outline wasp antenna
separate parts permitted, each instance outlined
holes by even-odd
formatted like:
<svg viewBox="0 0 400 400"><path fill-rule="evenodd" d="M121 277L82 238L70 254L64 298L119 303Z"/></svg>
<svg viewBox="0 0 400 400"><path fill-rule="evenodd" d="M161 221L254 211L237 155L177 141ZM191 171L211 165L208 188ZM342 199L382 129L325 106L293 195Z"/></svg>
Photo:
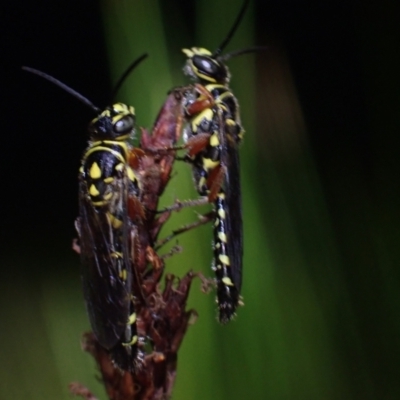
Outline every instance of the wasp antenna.
<svg viewBox="0 0 400 400"><path fill-rule="evenodd" d="M121 76L115 85L113 90L112 93L112 99L114 99L117 93L126 79L130 74L142 61L148 57L148 53L144 53L144 54L132 62L132 63L125 71Z"/></svg>
<svg viewBox="0 0 400 400"><path fill-rule="evenodd" d="M267 50L269 48L266 46L254 46L256 47L252 47L244 49L233 51L217 58L221 61L226 61L231 58L239 55L261 51Z"/></svg>
<svg viewBox="0 0 400 400"><path fill-rule="evenodd" d="M76 91L60 81L53 77L43 72L36 69L24 66L22 68L23 70L37 75L45 79L58 86L79 100L94 110L97 114L101 112L101 110L97 107L89 100L85 97Z"/></svg>
<svg viewBox="0 0 400 400"><path fill-rule="evenodd" d="M228 34L221 44L220 45L215 51L213 55L213 57L215 57L219 56L231 39L236 31L239 25L243 18L245 12L250 1L251 0L245 0L237 17L233 25Z"/></svg>

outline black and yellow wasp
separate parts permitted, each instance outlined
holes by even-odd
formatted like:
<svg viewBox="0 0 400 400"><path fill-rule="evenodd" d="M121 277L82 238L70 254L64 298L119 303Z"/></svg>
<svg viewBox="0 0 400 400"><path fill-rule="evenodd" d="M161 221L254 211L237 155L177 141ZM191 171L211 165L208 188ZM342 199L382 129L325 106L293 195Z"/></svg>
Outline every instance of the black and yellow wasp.
<svg viewBox="0 0 400 400"><path fill-rule="evenodd" d="M93 109L97 115L89 125L89 144L83 156L79 173L79 216L76 222L76 226L79 238L79 250L81 257L84 297L92 329L97 340L102 347L109 351L115 364L123 370L134 370L140 367L143 355L140 349L136 325L136 317L132 287L135 273L133 264L138 221L136 211L140 189L140 184L135 172L129 165L129 159L132 149L130 142L133 138L135 125L135 113L133 107L120 103L113 104L102 111L81 95L51 76L30 68L24 67L27 71L35 73L56 84L82 101ZM148 55L144 54L130 66L129 72Z"/></svg>
<svg viewBox="0 0 400 400"><path fill-rule="evenodd" d="M216 275L217 289L217 299L220 323L226 323L232 319L241 300L240 294L242 279L243 237L239 155L238 148L244 132L240 118L238 101L229 87L230 74L225 61L234 56L260 49L252 48L221 55L221 53L232 37L242 19L249 2L246 0L243 5L229 33L217 50L212 53L204 48L195 47L182 50L187 57L184 73L196 81L193 92L185 97L184 104L187 125L184 135L188 151L186 158L193 166L193 173L198 193L214 204L215 213L214 222L214 254L213 269Z"/></svg>

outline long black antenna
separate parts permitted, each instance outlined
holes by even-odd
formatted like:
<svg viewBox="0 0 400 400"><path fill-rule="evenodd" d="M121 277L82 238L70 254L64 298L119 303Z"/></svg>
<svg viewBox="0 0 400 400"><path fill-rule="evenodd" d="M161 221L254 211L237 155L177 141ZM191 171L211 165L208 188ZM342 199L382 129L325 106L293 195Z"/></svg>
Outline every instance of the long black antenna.
<svg viewBox="0 0 400 400"><path fill-rule="evenodd" d="M237 17L231 29L226 37L220 45L215 51L213 54L214 58L220 55L223 50L232 38L239 25L243 18L245 12L250 1L251 0L245 0Z"/></svg>
<svg viewBox="0 0 400 400"><path fill-rule="evenodd" d="M243 49L236 50L229 53L223 55L218 58L221 61L226 61L231 58L239 55L261 51L267 50L269 48L266 46L256 46L252 47Z"/></svg>
<svg viewBox="0 0 400 400"><path fill-rule="evenodd" d="M112 98L113 100L115 96L126 79L130 74L142 61L148 57L148 53L144 53L144 54L132 62L132 63L125 71L121 76L115 85L113 90L112 93Z"/></svg>
<svg viewBox="0 0 400 400"><path fill-rule="evenodd" d="M37 75L45 79L58 86L79 100L91 108L98 114L102 111L97 107L89 100L85 97L76 91L60 81L53 77L43 72L36 69L24 66L21 68L26 71Z"/></svg>

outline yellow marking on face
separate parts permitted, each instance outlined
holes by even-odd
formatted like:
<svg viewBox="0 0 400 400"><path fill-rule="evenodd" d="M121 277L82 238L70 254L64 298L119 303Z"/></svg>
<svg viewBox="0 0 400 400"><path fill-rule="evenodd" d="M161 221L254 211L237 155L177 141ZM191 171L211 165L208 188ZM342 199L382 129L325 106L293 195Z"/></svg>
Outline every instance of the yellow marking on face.
<svg viewBox="0 0 400 400"><path fill-rule="evenodd" d="M138 339L138 337L139 336L135 335L133 336L131 341L127 343L122 343L122 345L127 347L130 346L131 346L137 343Z"/></svg>
<svg viewBox="0 0 400 400"><path fill-rule="evenodd" d="M110 115L110 110L107 109L103 111L100 115L100 116L92 120L93 123L97 121L102 117L110 117L111 113Z"/></svg>
<svg viewBox="0 0 400 400"><path fill-rule="evenodd" d="M194 53L194 54L198 55L202 55L211 56L212 54L208 49L200 47L192 47L191 49Z"/></svg>
<svg viewBox="0 0 400 400"><path fill-rule="evenodd" d="M98 196L100 193L97 189L95 185L93 184L92 184L89 189L89 194L94 197Z"/></svg>
<svg viewBox="0 0 400 400"><path fill-rule="evenodd" d="M226 213L224 209L220 208L218 211L218 215L219 215L221 219L225 219L226 217Z"/></svg>
<svg viewBox="0 0 400 400"><path fill-rule="evenodd" d="M112 198L113 194L112 192L108 192L110 193L106 193L103 197L104 200L107 201L108 201Z"/></svg>
<svg viewBox="0 0 400 400"><path fill-rule="evenodd" d="M127 174L130 181L135 182L137 179L135 173L133 171L130 167L127 167Z"/></svg>
<svg viewBox="0 0 400 400"><path fill-rule="evenodd" d="M229 277L225 277L221 279L223 280L222 281L225 285L230 286L234 286L234 285L232 281Z"/></svg>
<svg viewBox="0 0 400 400"><path fill-rule="evenodd" d="M217 82L215 78L205 75L200 73L198 69L193 66L193 68L195 71L196 75L200 78L201 78L210 82Z"/></svg>
<svg viewBox="0 0 400 400"><path fill-rule="evenodd" d="M182 49L182 51L187 57L191 58L195 55L206 55L211 56L212 54L210 51L204 48L197 47L193 47L190 49L185 49L187 48Z"/></svg>
<svg viewBox="0 0 400 400"><path fill-rule="evenodd" d="M126 115L124 114L119 114L115 116L112 119L112 124L115 125L119 120L123 119Z"/></svg>
<svg viewBox="0 0 400 400"><path fill-rule="evenodd" d="M114 178L112 177L108 177L104 179L104 183L109 184L113 182L114 180Z"/></svg>
<svg viewBox="0 0 400 400"><path fill-rule="evenodd" d="M118 113L128 113L129 111L129 109L127 105L122 103L116 103L112 105L113 110Z"/></svg>
<svg viewBox="0 0 400 400"><path fill-rule="evenodd" d="M100 178L102 174L99 165L98 166L97 162L94 162L90 168L89 173L89 174L92 179L96 179Z"/></svg>
<svg viewBox="0 0 400 400"><path fill-rule="evenodd" d="M137 316L136 313L132 313L129 317L128 322L129 325L133 325L136 321L137 320Z"/></svg>
<svg viewBox="0 0 400 400"><path fill-rule="evenodd" d="M221 241L223 243L227 243L227 236L226 234L222 232L218 232L218 237Z"/></svg>
<svg viewBox="0 0 400 400"><path fill-rule="evenodd" d="M209 158L205 158L204 156L203 161L203 168L208 171L213 169L219 165L221 163L218 161L214 161Z"/></svg>
<svg viewBox="0 0 400 400"><path fill-rule="evenodd" d="M182 48L182 52L189 58L192 58L194 54L192 50L184 48L183 50Z"/></svg>
<svg viewBox="0 0 400 400"><path fill-rule="evenodd" d="M218 257L222 264L229 266L230 266L230 261L228 256L223 254L220 254L219 257Z"/></svg>
<svg viewBox="0 0 400 400"><path fill-rule="evenodd" d="M218 198L222 200L226 199L225 198L225 193L222 192L218 194Z"/></svg>
<svg viewBox="0 0 400 400"><path fill-rule="evenodd" d="M125 166L125 165L124 163L120 163L115 166L115 170L120 171L120 172L123 171L123 170Z"/></svg>

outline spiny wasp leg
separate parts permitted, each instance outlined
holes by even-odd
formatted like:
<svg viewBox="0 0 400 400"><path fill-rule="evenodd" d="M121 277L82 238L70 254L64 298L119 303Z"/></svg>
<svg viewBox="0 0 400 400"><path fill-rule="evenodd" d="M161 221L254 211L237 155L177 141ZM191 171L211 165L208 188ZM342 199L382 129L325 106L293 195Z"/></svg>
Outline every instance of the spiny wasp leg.
<svg viewBox="0 0 400 400"><path fill-rule="evenodd" d="M172 240L176 237L181 234L189 231L198 227L206 224L209 222L213 221L215 217L215 213L213 211L203 215L199 215L199 220L189 224L183 226L175 230L169 235L163 239L159 240L155 245L155 249L156 251Z"/></svg>

